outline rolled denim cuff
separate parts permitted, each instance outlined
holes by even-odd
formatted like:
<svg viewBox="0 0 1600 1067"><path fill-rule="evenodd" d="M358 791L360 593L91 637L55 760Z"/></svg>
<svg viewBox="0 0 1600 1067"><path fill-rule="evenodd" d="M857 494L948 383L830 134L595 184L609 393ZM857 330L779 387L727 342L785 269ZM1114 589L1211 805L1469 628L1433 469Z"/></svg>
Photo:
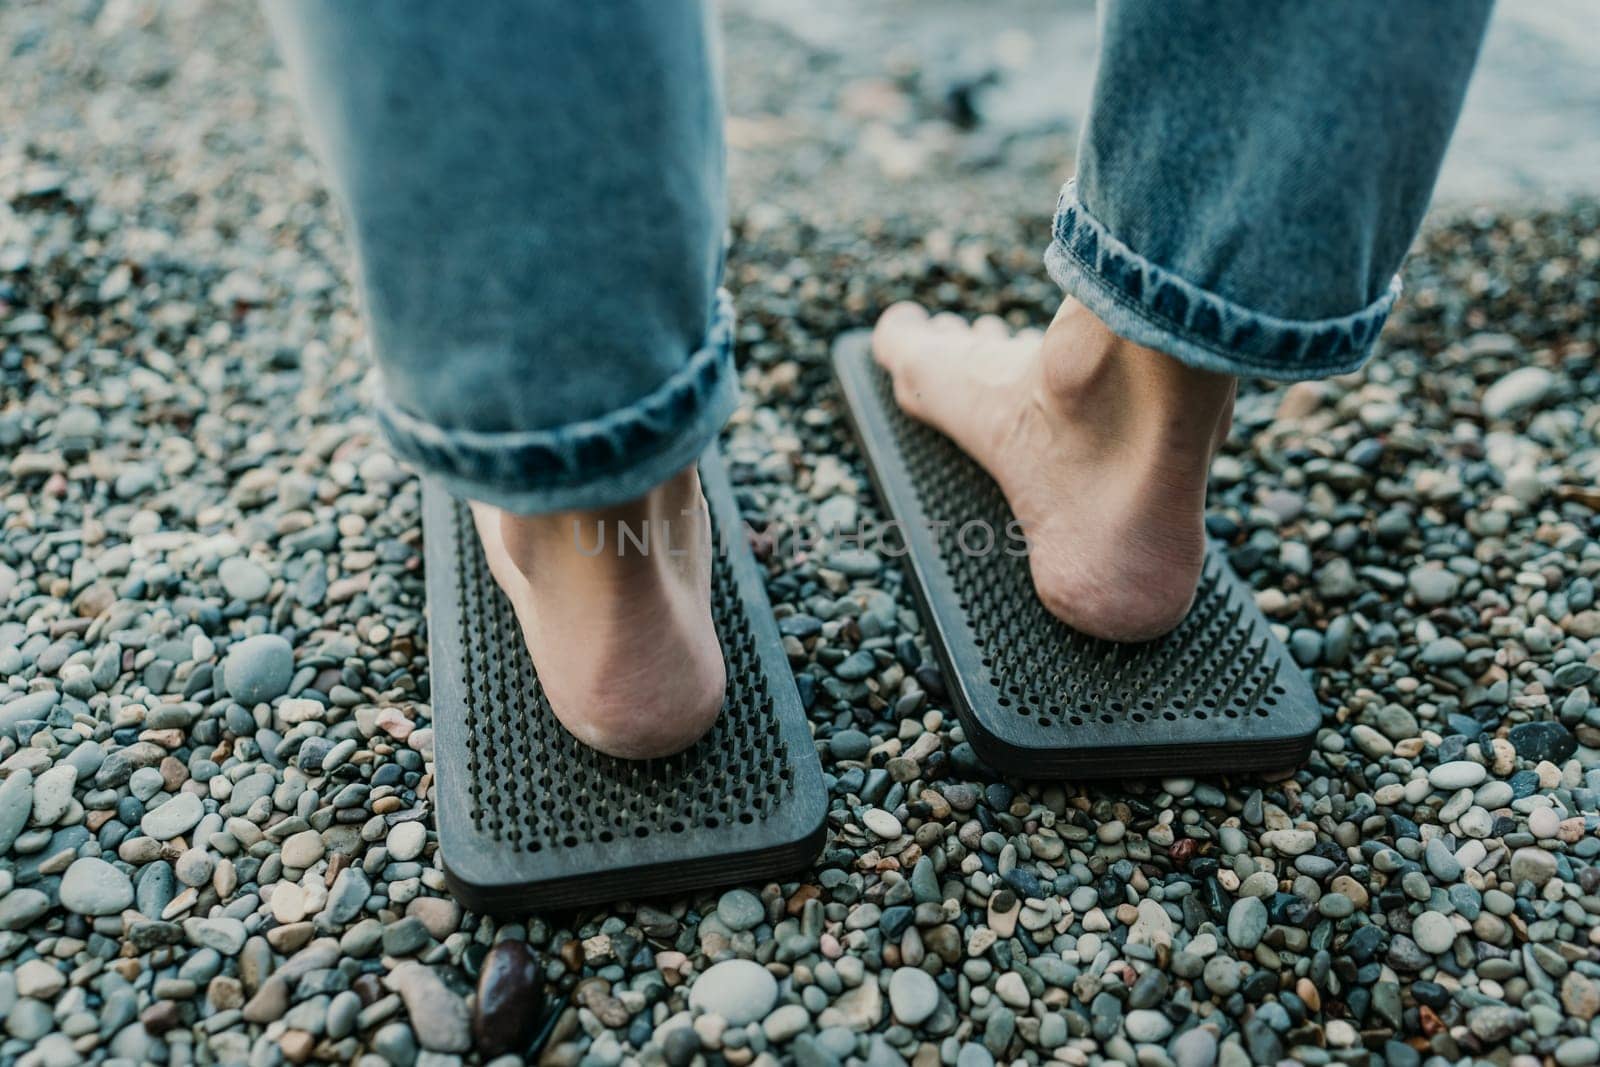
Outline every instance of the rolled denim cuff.
<svg viewBox="0 0 1600 1067"><path fill-rule="evenodd" d="M1285 380L1321 378L1356 371L1367 359L1401 288L1396 275L1384 294L1363 309L1343 317L1308 320L1283 319L1247 308L1202 288L1144 258L1113 236L1079 199L1075 182L1069 180L1061 191L1053 228L1053 240L1044 257L1048 272L1063 291L1085 305L1118 336L1165 353L1190 366L1217 373Z"/></svg>
<svg viewBox="0 0 1600 1067"><path fill-rule="evenodd" d="M737 406L738 389L732 349L734 315L727 293L719 292L713 321L704 344L680 370L640 400L600 417L532 431L483 432L440 427L380 399L375 415L391 450L458 496L523 514L599 508L634 500L694 463Z"/></svg>

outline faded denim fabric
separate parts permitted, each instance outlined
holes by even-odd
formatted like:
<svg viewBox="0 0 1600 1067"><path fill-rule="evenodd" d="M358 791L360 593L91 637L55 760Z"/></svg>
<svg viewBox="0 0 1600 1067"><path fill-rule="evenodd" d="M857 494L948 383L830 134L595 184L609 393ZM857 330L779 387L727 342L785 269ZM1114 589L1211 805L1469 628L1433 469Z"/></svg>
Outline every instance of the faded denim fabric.
<svg viewBox="0 0 1600 1067"><path fill-rule="evenodd" d="M1095 86L1078 156L1077 175L1061 192L1046 264L1054 280L1121 335L1204 370L1284 380L1321 377L1353 371L1366 360L1398 292L1397 271L1424 215L1493 6L1489 0L1292 2L1278 0L1107 0L1099 7L1100 41Z"/></svg>
<svg viewBox="0 0 1600 1067"><path fill-rule="evenodd" d="M697 2L486 0L455 4L409 0L271 0L263 5L289 66L315 145L343 211L356 256L359 289L381 382L380 425L393 450L461 495L523 513L592 508L634 499L694 462L737 405L731 305L720 291L726 224L719 57L711 11Z"/></svg>
<svg viewBox="0 0 1600 1067"><path fill-rule="evenodd" d="M278 36L353 242L363 305L382 384L378 421L393 450L461 495L525 513L601 507L635 498L692 463L736 406L731 306L721 291L726 202L719 64L712 12L697 0L666 2L270 0L262 5ZM1078 178L1062 192L1047 262L1052 277L1120 334L1207 370L1293 380L1351 371L1366 358L1396 295L1395 273L1424 212L1482 37L1490 0L1414 3L1366 0L1321 4L1252 0L1105 0L1095 94L1079 154Z"/></svg>

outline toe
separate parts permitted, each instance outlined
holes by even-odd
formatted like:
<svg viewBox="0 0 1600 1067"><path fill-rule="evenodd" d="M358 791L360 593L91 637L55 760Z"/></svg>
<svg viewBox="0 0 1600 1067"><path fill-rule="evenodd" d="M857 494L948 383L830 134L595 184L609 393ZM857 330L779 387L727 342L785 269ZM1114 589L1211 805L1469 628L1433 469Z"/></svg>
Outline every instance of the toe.
<svg viewBox="0 0 1600 1067"><path fill-rule="evenodd" d="M892 373L909 353L915 350L917 339L929 323L927 312L918 304L906 300L895 304L883 312L873 330L872 339L873 354L877 362Z"/></svg>
<svg viewBox="0 0 1600 1067"><path fill-rule="evenodd" d="M976 319L972 325L972 331L975 336L986 342L1004 342L1009 340L1011 336L1010 331L1004 320L993 314L986 314Z"/></svg>

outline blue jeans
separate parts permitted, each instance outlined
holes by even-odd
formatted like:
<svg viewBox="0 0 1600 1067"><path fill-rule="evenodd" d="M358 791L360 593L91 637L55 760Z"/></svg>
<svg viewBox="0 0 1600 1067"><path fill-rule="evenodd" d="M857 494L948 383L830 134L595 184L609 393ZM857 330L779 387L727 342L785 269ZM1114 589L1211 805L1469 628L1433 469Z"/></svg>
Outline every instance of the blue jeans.
<svg viewBox="0 0 1600 1067"><path fill-rule="evenodd" d="M377 419L394 451L460 495L524 513L600 507L634 498L692 463L736 405L730 304L721 290L725 221L722 115L713 11L701 2L485 0L464 4L279 0L266 4L355 245L360 291L383 388ZM1395 274L1422 218L1483 35L1490 0L1419 4L1372 0L1319 4L1233 0L1107 0L1102 4L1099 69L1075 179L1061 192L1046 263L1053 278L1122 336L1207 370L1282 380L1350 372L1366 358L1398 291Z"/></svg>

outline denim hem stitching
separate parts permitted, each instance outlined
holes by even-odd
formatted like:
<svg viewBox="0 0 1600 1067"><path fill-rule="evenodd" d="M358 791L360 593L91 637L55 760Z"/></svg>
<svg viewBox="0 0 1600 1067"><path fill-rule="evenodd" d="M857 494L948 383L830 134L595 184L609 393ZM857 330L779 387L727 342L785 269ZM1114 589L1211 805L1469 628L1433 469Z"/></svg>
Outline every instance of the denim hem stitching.
<svg viewBox="0 0 1600 1067"><path fill-rule="evenodd" d="M381 399L376 406L377 421L392 450L431 474L519 492L572 488L615 477L677 447L681 429L693 425L735 372L732 361L734 312L728 293L719 290L713 319L705 344L690 357L689 363L641 399L601 417L534 431L481 432L440 427Z"/></svg>
<svg viewBox="0 0 1600 1067"><path fill-rule="evenodd" d="M1222 360L1231 367L1272 378L1287 373L1316 376L1346 373L1359 367L1369 355L1380 329L1400 292L1401 282L1396 274L1385 293L1363 309L1349 315L1319 320L1287 320L1250 310L1206 290L1145 259L1112 235L1078 198L1075 181L1068 181L1061 191L1053 227L1053 239L1045 257L1050 268L1052 256L1067 261L1059 265L1063 274L1071 268L1105 297L1185 345L1191 345ZM1154 305L1146 293L1181 305L1170 312ZM1137 291L1133 292L1108 275L1108 266L1127 277ZM1210 336L1196 330L1195 316L1207 315ZM1315 343L1322 347L1317 361L1305 360L1306 350ZM1066 291L1069 282L1051 269L1052 278ZM1265 362L1260 357L1270 351L1276 358ZM1182 351L1168 354L1188 362ZM1231 336L1223 336L1231 321Z"/></svg>

